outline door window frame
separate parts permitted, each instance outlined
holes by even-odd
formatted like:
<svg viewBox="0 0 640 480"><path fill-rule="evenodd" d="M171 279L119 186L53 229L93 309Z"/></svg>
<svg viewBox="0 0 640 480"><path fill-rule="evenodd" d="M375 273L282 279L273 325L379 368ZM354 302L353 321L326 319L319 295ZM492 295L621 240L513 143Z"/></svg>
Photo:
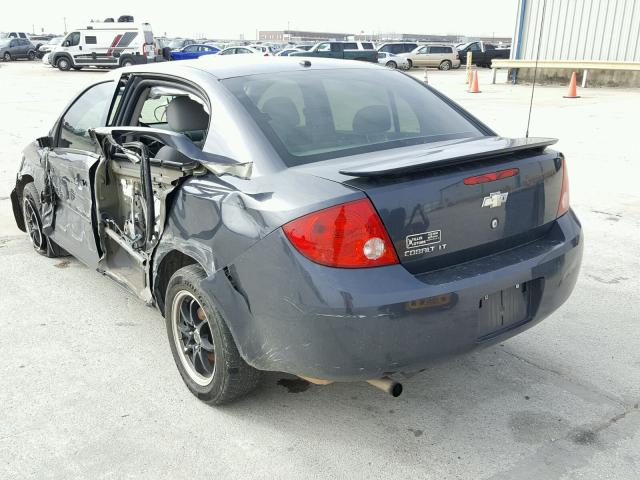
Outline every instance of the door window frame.
<svg viewBox="0 0 640 480"><path fill-rule="evenodd" d="M205 90L189 80L182 78L164 74L135 73L130 75L128 79L120 101L116 107L113 103L111 108L115 108L115 111L110 111L108 118L113 118L112 126L122 127L131 125L133 121L132 117L135 113L141 95L147 88L157 86L162 86L184 90L197 96L204 102L209 112L209 123L206 130L205 141L209 134L212 122L212 112L211 101Z"/></svg>
<svg viewBox="0 0 640 480"><path fill-rule="evenodd" d="M95 156L96 152L70 147L64 147L59 145L62 125L63 120L71 108L90 90L100 85L110 83L114 84L114 88L110 99L108 102L108 108L106 117L105 126L107 125L110 117L113 102L117 87L117 82L114 80L105 80L91 85L86 88L79 94L72 101L65 109L58 119L52 130L52 137L54 146L53 148L58 149L71 150L83 152L87 154Z"/></svg>

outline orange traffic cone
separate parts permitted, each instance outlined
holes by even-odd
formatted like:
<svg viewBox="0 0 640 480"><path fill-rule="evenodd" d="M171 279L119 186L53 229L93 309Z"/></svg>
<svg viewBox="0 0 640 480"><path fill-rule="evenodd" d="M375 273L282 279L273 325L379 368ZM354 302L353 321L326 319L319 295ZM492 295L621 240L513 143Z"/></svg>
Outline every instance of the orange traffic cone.
<svg viewBox="0 0 640 480"><path fill-rule="evenodd" d="M472 82L469 91L469 93L480 93L478 82L478 77L477 70L474 70Z"/></svg>
<svg viewBox="0 0 640 480"><path fill-rule="evenodd" d="M576 78L576 72L573 72L571 78L567 95L564 96L564 98L579 98L581 97L577 95Z"/></svg>

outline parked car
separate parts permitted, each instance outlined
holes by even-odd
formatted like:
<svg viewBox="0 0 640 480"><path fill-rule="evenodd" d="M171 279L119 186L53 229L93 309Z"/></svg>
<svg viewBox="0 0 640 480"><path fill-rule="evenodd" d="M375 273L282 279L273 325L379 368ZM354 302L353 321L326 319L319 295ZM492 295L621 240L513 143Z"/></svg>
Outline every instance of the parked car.
<svg viewBox="0 0 640 480"><path fill-rule="evenodd" d="M224 49L217 54L223 56L227 55L244 54L254 54L258 55L269 56L268 54L263 54L263 52L247 46L233 46Z"/></svg>
<svg viewBox="0 0 640 480"><path fill-rule="evenodd" d="M37 35L29 35L29 38L31 42L35 47L37 52L38 52L41 46L47 44L51 39L55 37L54 35L46 34L39 35L35 34Z"/></svg>
<svg viewBox="0 0 640 480"><path fill-rule="evenodd" d="M411 52L399 55L408 60L410 68L417 67L436 67L442 70L447 70L460 67L460 61L459 56L454 46L448 45L424 45L418 47Z"/></svg>
<svg viewBox="0 0 640 480"><path fill-rule="evenodd" d="M378 56L377 51L372 48L368 49L363 48L363 44L359 42L331 42L320 42L307 51L297 52L293 52L288 56L319 57L356 60L373 62L377 63Z"/></svg>
<svg viewBox="0 0 640 480"><path fill-rule="evenodd" d="M442 94L408 75L360 62L318 58L309 63L295 59L224 56L190 69L180 62L133 66L96 80L64 109L48 135L25 146L11 197L17 227L26 232L36 252L51 257L69 253L131 291L165 316L168 339L177 368L190 391L205 403L226 403L254 388L262 371L288 372L322 385L334 381L367 381L397 395L402 386L385 376L422 370L437 360L500 342L531 327L555 311L571 294L579 273L584 244L580 223L570 208L566 158L550 148L555 138L503 138Z"/></svg>
<svg viewBox="0 0 640 480"><path fill-rule="evenodd" d="M506 59L510 58L510 48L495 48L494 45L480 41L476 41L460 45L457 47L461 63L461 64L466 65L466 60L467 52L472 52L472 63L481 67L490 67L493 59Z"/></svg>
<svg viewBox="0 0 640 480"><path fill-rule="evenodd" d="M107 22L101 23L93 22L85 28L75 29L65 36L61 44L53 49L50 56L50 63L62 71L67 71L71 69L79 70L86 67L114 68L158 61L157 51L151 26L147 23L119 22Z"/></svg>
<svg viewBox="0 0 640 480"><path fill-rule="evenodd" d="M300 49L294 48L285 48L277 53L276 55L279 56L289 56L291 53L296 52L300 52L305 51Z"/></svg>
<svg viewBox="0 0 640 480"><path fill-rule="evenodd" d="M154 36L155 44L156 42L156 47L161 50L169 46L171 39L168 38L163 36Z"/></svg>
<svg viewBox="0 0 640 480"><path fill-rule="evenodd" d="M226 44L218 42L210 41L209 42L205 42L205 45L213 46L219 50L223 50L226 46Z"/></svg>
<svg viewBox="0 0 640 480"><path fill-rule="evenodd" d="M418 42L388 42L381 44L378 48L378 52L385 52L395 54L409 53L418 47Z"/></svg>
<svg viewBox="0 0 640 480"><path fill-rule="evenodd" d="M60 45L64 37L62 36L54 37L44 44L39 46L37 49L37 56L41 58L47 53L51 52L56 46Z"/></svg>
<svg viewBox="0 0 640 480"><path fill-rule="evenodd" d="M36 53L35 46L28 39L8 37L6 38L0 39L0 58L6 62L19 59L27 59L32 60L36 58Z"/></svg>
<svg viewBox="0 0 640 480"><path fill-rule="evenodd" d="M0 33L0 38L15 38L30 39L30 37L28 33L24 32L18 32L15 31L11 32L4 32Z"/></svg>
<svg viewBox="0 0 640 480"><path fill-rule="evenodd" d="M274 52L271 46L267 45L257 44L251 44L253 45L249 45L249 47L262 53L263 55L268 56L274 55Z"/></svg>
<svg viewBox="0 0 640 480"><path fill-rule="evenodd" d="M393 69L399 68L403 70L408 70L410 67L409 60L405 57L386 52L378 52L378 63L386 66Z"/></svg>
<svg viewBox="0 0 640 480"><path fill-rule="evenodd" d="M178 50L185 47L186 46L198 43L195 40L187 38L172 38L174 39L169 39L166 45L164 46L166 46L173 50Z"/></svg>
<svg viewBox="0 0 640 480"><path fill-rule="evenodd" d="M205 55L210 55L217 54L221 50L213 46L198 44L193 44L185 47L179 50L175 50L171 51L171 59L176 60L195 59Z"/></svg>

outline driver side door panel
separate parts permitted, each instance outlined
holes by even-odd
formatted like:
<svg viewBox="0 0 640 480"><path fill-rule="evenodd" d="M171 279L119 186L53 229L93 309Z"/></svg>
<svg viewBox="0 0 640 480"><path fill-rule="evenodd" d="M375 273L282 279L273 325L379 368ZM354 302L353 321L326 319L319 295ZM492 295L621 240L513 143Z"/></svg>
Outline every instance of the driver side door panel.
<svg viewBox="0 0 640 480"><path fill-rule="evenodd" d="M92 167L98 162L99 156L85 152L54 148L48 155L51 184L56 194L55 225L51 238L88 266L96 268L99 257L93 227L93 202Z"/></svg>
<svg viewBox="0 0 640 480"><path fill-rule="evenodd" d="M97 227L95 215L94 186L94 168L100 159L100 149L89 133L89 129L106 126L108 111L115 92L116 82L108 81L91 86L76 98L60 119L56 128L55 146L47 152L45 162L46 176L55 194L53 201L53 212L51 218L43 218L44 222L52 224L51 238L62 247L91 268L96 268L100 257L95 231ZM44 205L45 212L49 205Z"/></svg>

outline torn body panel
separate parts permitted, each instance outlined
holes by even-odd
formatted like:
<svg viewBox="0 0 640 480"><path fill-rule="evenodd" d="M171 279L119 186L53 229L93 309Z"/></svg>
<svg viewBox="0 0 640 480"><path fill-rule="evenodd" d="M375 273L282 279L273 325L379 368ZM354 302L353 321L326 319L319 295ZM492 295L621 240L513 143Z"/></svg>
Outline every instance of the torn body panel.
<svg viewBox="0 0 640 480"><path fill-rule="evenodd" d="M134 292L147 303L153 303L149 271L152 256L164 229L167 199L178 183L180 179L195 172L198 166L195 162L185 162L181 165L150 161L150 153L145 144L138 142L120 143L113 138L111 130L93 134L102 148L103 154L95 175L95 199L96 231L101 253L98 269Z"/></svg>

